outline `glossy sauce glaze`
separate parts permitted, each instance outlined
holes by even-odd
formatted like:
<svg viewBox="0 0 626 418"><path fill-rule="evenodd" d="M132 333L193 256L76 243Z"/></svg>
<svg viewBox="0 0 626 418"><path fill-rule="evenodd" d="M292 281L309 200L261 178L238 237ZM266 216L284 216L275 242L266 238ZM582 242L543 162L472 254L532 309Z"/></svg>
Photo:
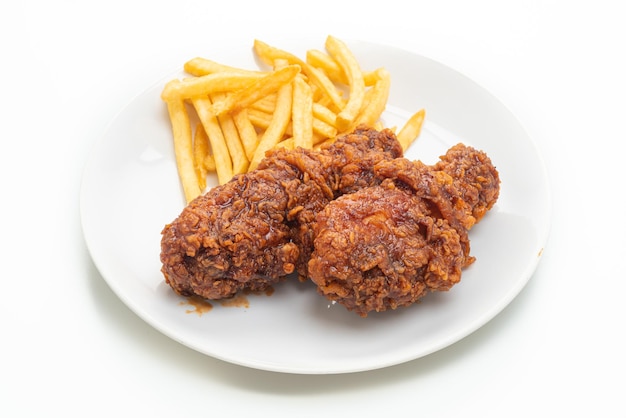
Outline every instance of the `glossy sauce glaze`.
<svg viewBox="0 0 626 418"><path fill-rule="evenodd" d="M180 302L179 304L190 308L186 309L185 313L190 314L196 314L200 316L211 311L214 308L213 303L217 302L220 306L229 308L231 307L248 309L250 306L250 302L248 298L248 294L271 296L274 292L274 288L270 286L262 292L257 292L245 291L237 294L231 298L219 300L212 303L208 300L198 296L191 296L186 298L186 300Z"/></svg>

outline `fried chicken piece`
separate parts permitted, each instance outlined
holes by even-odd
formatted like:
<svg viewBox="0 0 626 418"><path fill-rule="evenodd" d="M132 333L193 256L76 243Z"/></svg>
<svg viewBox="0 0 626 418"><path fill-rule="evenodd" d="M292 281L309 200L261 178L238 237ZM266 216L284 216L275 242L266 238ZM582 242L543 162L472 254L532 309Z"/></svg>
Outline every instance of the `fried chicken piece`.
<svg viewBox="0 0 626 418"><path fill-rule="evenodd" d="M428 166L418 161L413 162L402 158L380 161L374 168L374 173L382 179L380 185L362 189L352 194L346 194L329 203L316 217L314 249L308 266L310 279L317 285L320 293L362 316L372 311L382 311L412 304L429 292L447 290L460 281L462 269L475 261L469 253L470 247L468 231L494 205L499 193L499 175L486 154L464 145L456 145L435 166Z"/></svg>
<svg viewBox="0 0 626 418"><path fill-rule="evenodd" d="M238 176L231 181L193 200L171 224L166 225L162 233L161 250L162 271L166 281L176 293L186 296L197 295L209 299L218 299L232 296L241 290L261 291L294 271L299 255L299 247L291 241L291 232L286 222L286 215L290 197L282 184L292 182L297 173L286 170L262 170L250 175Z"/></svg>
<svg viewBox="0 0 626 418"><path fill-rule="evenodd" d="M308 279L307 266L313 247L314 236L312 226L315 221L315 215L324 208L326 204L338 196L380 183L382 179L373 173L373 168L377 163L402 157L403 153L402 148L392 130L384 129L380 131L361 125L350 134L340 137L332 144L322 148L319 152L300 150L291 151L280 148L269 152L267 156L259 165L259 169L275 169L279 167L290 167L298 172L302 183L290 201L287 220L292 232L292 239L301 251L296 270L302 282ZM318 188L322 191L323 197L316 191L308 191Z"/></svg>
<svg viewBox="0 0 626 418"><path fill-rule="evenodd" d="M465 207L471 209L471 215L474 223L478 223L493 206L499 197L500 185L499 174L488 156L483 152L458 143L447 151L434 166L434 171L442 171L450 175ZM466 212L469 217L470 212Z"/></svg>
<svg viewBox="0 0 626 418"><path fill-rule="evenodd" d="M310 278L318 287L320 293L362 316L366 316L370 311L382 311L412 304L430 291L447 290L460 280L462 268L465 264L465 256L458 233L447 221L429 216L424 201L412 194L396 188L393 182L387 182L382 185L361 189L355 193L343 195L329 204L318 214L315 229L315 250L308 264Z"/></svg>
<svg viewBox="0 0 626 418"><path fill-rule="evenodd" d="M262 291L296 271L302 279L307 278L307 263L313 248L312 227L316 214L335 198L348 191L379 183L381 179L372 173L374 163L403 156L402 150L394 134L389 130L377 131L361 126L352 133L339 138L332 144L319 151L278 149L270 152L255 171L234 177L230 182L214 188L191 202L173 222L165 226L162 232L161 249L162 272L167 283L179 294L187 296L196 295L209 299L218 299L231 297L241 290Z"/></svg>
<svg viewBox="0 0 626 418"><path fill-rule="evenodd" d="M362 188L381 183L381 178L373 171L373 167L380 162L393 160L402 157L403 153L402 148L395 135L390 129L379 131L359 125L353 134L344 137L323 151L333 159L334 174L338 180L336 188L335 197L348 193L354 192Z"/></svg>
<svg viewBox="0 0 626 418"><path fill-rule="evenodd" d="M457 144L449 149L434 166L428 166L420 161L412 161L402 158L391 161L382 161L374 167L375 174L382 178L391 179L398 184L408 188L419 197L426 200L431 216L446 219L459 233L470 264L473 260L469 255L470 244L467 233L493 206L499 197L500 185L499 174L489 157L483 152L462 144Z"/></svg>

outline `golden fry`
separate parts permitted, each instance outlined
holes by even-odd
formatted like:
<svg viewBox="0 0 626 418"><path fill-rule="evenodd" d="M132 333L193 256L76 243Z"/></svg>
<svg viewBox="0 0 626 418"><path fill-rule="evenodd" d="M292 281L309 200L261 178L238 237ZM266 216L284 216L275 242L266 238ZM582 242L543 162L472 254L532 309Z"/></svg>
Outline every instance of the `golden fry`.
<svg viewBox="0 0 626 418"><path fill-rule="evenodd" d="M335 60L330 56L322 51L315 49L311 49L306 51L306 62L310 65L321 70L327 75L329 79L336 83L347 84L348 80Z"/></svg>
<svg viewBox="0 0 626 418"><path fill-rule="evenodd" d="M258 135L248 115L248 109L242 109L242 110L233 114L233 119L239 134L248 162L252 159L259 140Z"/></svg>
<svg viewBox="0 0 626 418"><path fill-rule="evenodd" d="M194 166L192 144L192 132L189 117L183 100L179 99L173 99L166 102L171 123L174 141L174 149L177 168L182 185L186 201L189 202L199 195L201 191Z"/></svg>
<svg viewBox="0 0 626 418"><path fill-rule="evenodd" d="M299 65L303 72L310 80L310 82L320 88L324 93L328 94L330 99L337 105L343 107L343 101L337 93L336 88L323 79L323 73L317 70L296 56L286 51L271 46L259 40L254 40L254 50L259 58L267 64L272 66L276 59L286 60L290 65Z"/></svg>
<svg viewBox="0 0 626 418"><path fill-rule="evenodd" d="M228 182L233 176L233 169L232 160L222 131L216 116L210 112L211 104L211 100L207 97L193 99L192 103L205 130L210 142L216 164L216 169L219 185Z"/></svg>
<svg viewBox="0 0 626 418"><path fill-rule="evenodd" d="M341 92L326 75L321 71L315 68L311 67L309 70L310 73L315 75L316 85L320 94L322 94L327 97L336 109L340 110L345 107L346 103L342 96Z"/></svg>
<svg viewBox="0 0 626 418"><path fill-rule="evenodd" d="M313 116L323 122L336 128L336 113L332 112L330 109L319 102L314 102L312 108Z"/></svg>
<svg viewBox="0 0 626 418"><path fill-rule="evenodd" d="M332 82L347 85L349 82L347 78L335 60L330 56L322 51L314 49L311 49L306 52L306 62L310 65L323 71ZM363 75L365 86L373 86L378 79L374 71L363 71Z"/></svg>
<svg viewBox="0 0 626 418"><path fill-rule="evenodd" d="M353 54L343 42L331 36L328 36L325 45L329 53L337 62L348 79L348 85L350 92L349 98L345 106L337 116L337 126L340 131L349 128L362 108L365 95L365 85L362 73L358 62Z"/></svg>
<svg viewBox="0 0 626 418"><path fill-rule="evenodd" d="M215 73L238 73L256 76L256 75L260 76L264 74L259 71L247 70L218 63L214 61L205 58L197 57L187 61L184 65L184 70L188 73L195 76L202 76Z"/></svg>
<svg viewBox="0 0 626 418"><path fill-rule="evenodd" d="M276 94L271 94L253 103L248 107L251 109L255 109L269 114L273 113L276 106Z"/></svg>
<svg viewBox="0 0 626 418"><path fill-rule="evenodd" d="M313 136L313 143L314 147L312 147L312 149L318 144L319 144L323 142L329 138L329 136L324 136L319 134L314 131ZM332 138L336 137L337 136L332 136Z"/></svg>
<svg viewBox="0 0 626 418"><path fill-rule="evenodd" d="M386 69L381 68L376 71L378 79L374 86L367 91L364 99L366 104L357 118L352 128L360 124L365 124L369 126L373 126L375 122L379 119L386 107L387 102L390 90L391 79L390 74Z"/></svg>
<svg viewBox="0 0 626 418"><path fill-rule="evenodd" d="M273 114L264 112L250 108L248 111L248 117L252 125L262 130L267 130L273 118ZM313 118L312 125L314 136L321 136L325 138L333 137L337 135L337 129L333 126L314 116ZM292 123L289 123L285 131L285 135L293 135Z"/></svg>
<svg viewBox="0 0 626 418"><path fill-rule="evenodd" d="M287 149L292 150L295 148L294 142L294 138L292 136L281 141L277 144L276 144L275 148L279 148L279 147Z"/></svg>
<svg viewBox="0 0 626 418"><path fill-rule="evenodd" d="M263 76L262 74L252 74L230 73L224 73L207 74L205 76L190 78L183 80L174 79L167 83L162 91L161 98L165 101L173 99L187 99L196 97L200 97L217 92L237 90L247 87Z"/></svg>
<svg viewBox="0 0 626 418"><path fill-rule="evenodd" d="M290 83L300 71L300 67L296 65L288 65L269 73L243 89L235 92L227 96L225 100L214 102L211 112L218 116L225 113L238 111L248 106L266 96L277 91L282 86Z"/></svg>
<svg viewBox="0 0 626 418"><path fill-rule="evenodd" d="M262 130L266 130L269 126L271 122L273 113L269 113L258 110L253 108L248 108L247 112L249 120L254 126Z"/></svg>
<svg viewBox="0 0 626 418"><path fill-rule="evenodd" d="M293 86L292 119L292 129L295 147L302 147L308 149L312 148L313 142L313 114L312 110L313 104L313 95L310 87L301 77L296 77Z"/></svg>
<svg viewBox="0 0 626 418"><path fill-rule="evenodd" d="M216 170L216 163L214 157L210 153L205 156L204 162L204 166L208 173L209 172L215 172Z"/></svg>
<svg viewBox="0 0 626 418"><path fill-rule="evenodd" d="M323 137L328 138L335 137L337 134L337 129L333 126L328 124L321 120L314 117L313 120L313 133Z"/></svg>
<svg viewBox="0 0 626 418"><path fill-rule="evenodd" d="M276 145L282 138L290 121L292 104L292 84L289 83L282 86L279 90L277 95L276 108L269 126L266 131L262 135L256 150L250 163L249 170L255 169L264 157L266 152ZM277 60L277 66L286 65L286 61L282 60Z"/></svg>
<svg viewBox="0 0 626 418"><path fill-rule="evenodd" d="M206 157L208 156L210 150L208 137L201 123L198 123L195 130L195 134L193 140L193 148L194 166L198 180L200 190L204 190L206 187L206 178L209 170L207 168L205 164Z"/></svg>
<svg viewBox="0 0 626 418"><path fill-rule="evenodd" d="M253 70L234 67L200 57L192 58L184 64L184 69L191 77L183 79L175 79L165 84L160 96L167 105L172 127L177 168L187 202L200 194L206 187L207 173L216 172L220 184L227 182L236 174L255 169L268 150L275 147L318 149L334 142L338 134L347 133L362 123L379 130L384 127L381 118L386 106L390 92L391 76L384 68L364 71L351 50L339 39L329 36L325 40L326 52L313 49L307 51L305 61L289 52L276 48L258 40L254 40L254 52L260 60L271 66L270 70ZM397 135L404 150L419 136L425 113L422 109L411 117ZM193 136L188 110L194 109L200 121Z"/></svg>
<svg viewBox="0 0 626 418"><path fill-rule="evenodd" d="M295 64L301 67L307 66L305 62L293 54L270 45L255 38L253 48L259 58L268 65L273 66L277 60L283 60L290 64Z"/></svg>
<svg viewBox="0 0 626 418"><path fill-rule="evenodd" d="M231 157L233 168L233 175L246 172L249 165L249 161L245 154L245 152L237 128L231 115L227 114L218 115L218 120L227 146ZM210 97L214 103L217 97L218 100L223 94L219 94Z"/></svg>
<svg viewBox="0 0 626 418"><path fill-rule="evenodd" d="M425 110L421 108L421 110L412 115L398 133L397 136L398 140L402 146L403 150L405 150L419 137L423 124L425 117Z"/></svg>

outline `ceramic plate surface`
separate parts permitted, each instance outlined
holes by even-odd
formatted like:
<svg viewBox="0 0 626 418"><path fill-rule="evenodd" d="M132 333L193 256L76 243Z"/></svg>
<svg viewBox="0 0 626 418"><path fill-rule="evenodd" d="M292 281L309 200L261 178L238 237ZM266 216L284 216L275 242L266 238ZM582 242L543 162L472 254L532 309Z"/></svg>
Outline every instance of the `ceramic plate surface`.
<svg viewBox="0 0 626 418"><path fill-rule="evenodd" d="M145 321L169 337L200 352L235 364L271 371L307 374L345 373L375 369L406 362L439 350L470 334L498 314L524 287L538 264L549 230L550 199L546 171L532 141L512 113L489 93L462 74L430 59L391 47L361 42L347 42L366 71L383 66L391 72L392 88L384 120L386 126L401 126L410 114L425 107L427 118L420 139L407 151L407 157L430 164L458 141L486 151L498 169L502 180L500 198L490 213L469 232L475 263L464 271L462 281L448 292L431 294L412 307L361 317L327 301L308 283L289 281L275 286L273 295L249 295L235 308L212 301L213 308L200 315L186 298L177 296L166 284L160 271L160 231L182 211L184 203L175 165L169 119L160 95L164 82L182 74L170 74L129 103L112 122L86 165L81 192L81 219L86 243L97 268L118 297ZM258 68L249 45L235 45L223 51L200 51L196 54L231 65ZM302 56L307 49L323 47L323 39L311 43L273 44Z"/></svg>

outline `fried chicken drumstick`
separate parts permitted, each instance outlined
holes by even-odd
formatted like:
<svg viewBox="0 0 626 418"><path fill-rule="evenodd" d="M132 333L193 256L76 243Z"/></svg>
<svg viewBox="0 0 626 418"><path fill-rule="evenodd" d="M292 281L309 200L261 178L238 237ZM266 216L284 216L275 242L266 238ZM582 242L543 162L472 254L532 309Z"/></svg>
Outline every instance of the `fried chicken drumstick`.
<svg viewBox="0 0 626 418"><path fill-rule="evenodd" d="M320 293L362 316L374 311L382 311L412 304L429 292L447 290L460 281L462 269L475 261L469 253L468 231L495 203L499 194L499 175L486 154L460 144L453 147L433 167L401 158L381 161L374 168L373 173L382 180L380 184L360 189L354 193L341 196L331 202L316 216L314 248L308 266L309 277L318 287Z"/></svg>
<svg viewBox="0 0 626 418"><path fill-rule="evenodd" d="M186 296L197 295L207 299L228 298L243 290L262 291L295 272L303 279L308 276L307 267L313 247L313 224L317 213L338 196L380 183L381 179L373 172L373 167L380 162L402 157L402 148L390 130L379 131L359 126L353 133L339 138L331 145L319 151L277 149L268 154L255 171L234 177L230 182L212 189L192 201L173 222L165 226L162 232L161 253L162 270L166 281L178 294Z"/></svg>

